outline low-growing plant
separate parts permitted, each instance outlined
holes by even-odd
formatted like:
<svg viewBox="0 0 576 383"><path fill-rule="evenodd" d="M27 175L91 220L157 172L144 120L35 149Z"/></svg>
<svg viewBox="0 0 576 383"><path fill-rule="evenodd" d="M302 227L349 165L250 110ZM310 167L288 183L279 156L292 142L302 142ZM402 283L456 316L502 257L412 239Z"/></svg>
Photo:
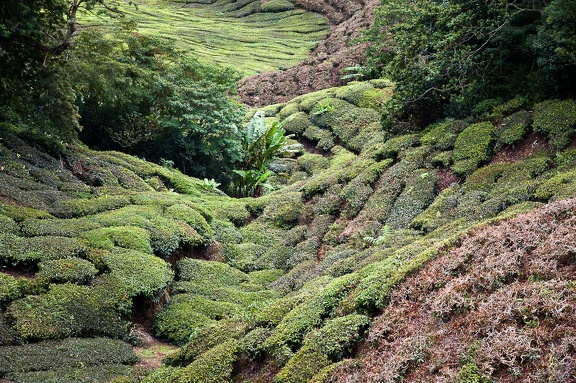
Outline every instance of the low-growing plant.
<svg viewBox="0 0 576 383"><path fill-rule="evenodd" d="M547 135L554 150L562 150L568 145L570 138L576 131L576 101L570 99L565 101L555 100L546 101L534 106L534 130L543 133Z"/></svg>
<svg viewBox="0 0 576 383"><path fill-rule="evenodd" d="M68 338L61 341L45 341L17 346L3 347L2 352L3 356L0 360L0 374L4 375L13 372L25 372L49 370L60 368L79 368L102 365L123 364L127 365L136 363L138 359L134 353L131 346L123 341L106 338Z"/></svg>
<svg viewBox="0 0 576 383"><path fill-rule="evenodd" d="M109 296L91 287L68 284L52 285L47 293L40 295L29 295L11 303L6 311L6 315L22 338L31 340L56 339L74 336L108 336L114 338L122 337L126 332L128 323L120 318L115 308L115 302L111 302Z"/></svg>
<svg viewBox="0 0 576 383"><path fill-rule="evenodd" d="M94 278L98 271L91 262L75 257L70 257L68 258L53 260L47 260L43 261L38 264L39 270L37 275L40 279L49 283L64 283L68 282L78 284L86 284Z"/></svg>
<svg viewBox="0 0 576 383"><path fill-rule="evenodd" d="M213 179L209 179L205 178L202 180L197 182L198 186L202 189L206 191L215 191L222 184L217 182L212 178Z"/></svg>

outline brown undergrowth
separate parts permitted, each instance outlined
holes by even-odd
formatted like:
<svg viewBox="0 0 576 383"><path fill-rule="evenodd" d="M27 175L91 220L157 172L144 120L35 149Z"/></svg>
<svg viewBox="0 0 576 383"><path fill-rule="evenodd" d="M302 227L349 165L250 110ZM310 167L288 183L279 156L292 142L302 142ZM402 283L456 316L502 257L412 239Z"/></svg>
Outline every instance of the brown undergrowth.
<svg viewBox="0 0 576 383"><path fill-rule="evenodd" d="M389 306L374 321L367 339L358 353L359 362L345 362L337 369L332 382L492 382L576 382L576 301L574 281L576 276L576 198L553 203L545 207L500 223L484 226L465 236L456 247L445 251L398 287L392 294Z"/></svg>

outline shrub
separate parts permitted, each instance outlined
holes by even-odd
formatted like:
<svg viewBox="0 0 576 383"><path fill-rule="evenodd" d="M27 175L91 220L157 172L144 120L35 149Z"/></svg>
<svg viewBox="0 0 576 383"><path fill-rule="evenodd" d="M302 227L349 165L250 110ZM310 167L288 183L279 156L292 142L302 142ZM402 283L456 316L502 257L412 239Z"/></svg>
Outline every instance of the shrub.
<svg viewBox="0 0 576 383"><path fill-rule="evenodd" d="M16 280L13 276L0 272L0 304L4 304L12 301L21 297L21 293L18 284Z"/></svg>
<svg viewBox="0 0 576 383"><path fill-rule="evenodd" d="M130 198L127 196L101 196L103 197L89 198L85 198L69 200L62 200L56 201L50 211L55 216L59 218L71 218L84 216L121 208L130 204Z"/></svg>
<svg viewBox="0 0 576 383"><path fill-rule="evenodd" d="M85 284L91 281L95 276L98 271L90 261L74 257L67 258L54 260L47 260L43 261L38 264L39 270L37 275L40 279L49 283L63 283L68 282L78 284Z"/></svg>
<svg viewBox="0 0 576 383"><path fill-rule="evenodd" d="M396 199L386 223L393 229L408 228L411 221L424 211L435 199L438 179L437 175L433 172L425 170L418 170L408 182L402 194Z"/></svg>
<svg viewBox="0 0 576 383"><path fill-rule="evenodd" d="M177 263L178 277L181 280L191 282L196 284L216 287L225 286L235 286L248 281L248 276L244 273L223 263L211 261L206 261L191 259L185 259Z"/></svg>
<svg viewBox="0 0 576 383"><path fill-rule="evenodd" d="M267 252L267 248L263 246L251 243L243 243L241 244L230 244L224 245L224 257L226 258L226 262L231 266L244 272L248 272L264 268L266 265L262 265L257 261Z"/></svg>
<svg viewBox="0 0 576 383"><path fill-rule="evenodd" d="M130 366L119 364L112 364L108 365L105 364L96 366L72 368L57 368L44 371L18 372L11 372L5 376L15 383L76 383L80 381L84 383L98 383L109 382L119 376L126 374L131 370Z"/></svg>
<svg viewBox="0 0 576 383"><path fill-rule="evenodd" d="M79 241L73 238L50 236L44 236L28 238L23 238L11 235L0 236L0 243L4 245L0 249L0 257L15 264L25 266L34 265L38 262L44 260L52 260L85 255L86 247L82 245Z"/></svg>
<svg viewBox="0 0 576 383"><path fill-rule="evenodd" d="M0 204L0 213L12 219L17 222L23 221L27 219L39 219L54 218L52 215L45 211L36 209L29 207L17 205Z"/></svg>
<svg viewBox="0 0 576 383"><path fill-rule="evenodd" d="M458 121L448 121L433 125L427 129L427 132L422 136L421 143L423 145L427 145L431 146L435 149L442 150L446 150L452 148L456 141L458 134L464 130L467 125L465 122L457 120Z"/></svg>
<svg viewBox="0 0 576 383"><path fill-rule="evenodd" d="M266 286L273 282L279 278L284 274L284 270L280 269L267 269L263 270L259 270L251 272L248 275L250 282L257 285Z"/></svg>
<svg viewBox="0 0 576 383"><path fill-rule="evenodd" d="M168 207L165 211L165 215L185 222L197 231L203 239L203 244L209 244L213 240L214 232L204 217L196 210L184 204L176 204Z"/></svg>
<svg viewBox="0 0 576 383"><path fill-rule="evenodd" d="M319 172L328 168L330 163L329 159L323 156L318 154L314 154L306 152L306 153L299 157L298 156L297 162L300 168L310 175L313 175Z"/></svg>
<svg viewBox="0 0 576 383"><path fill-rule="evenodd" d="M505 118L502 123L502 128L498 132L498 141L503 144L510 145L517 143L524 138L532 121L532 116L530 112L524 111L519 111Z"/></svg>
<svg viewBox="0 0 576 383"><path fill-rule="evenodd" d="M569 142L570 136L575 133L576 121L576 100L567 100L563 101L557 100L549 100L535 105L534 112L534 130L547 135L554 150L561 150L565 148Z"/></svg>
<svg viewBox="0 0 576 383"><path fill-rule="evenodd" d="M267 328L257 327L246 334L240 341L240 348L242 352L246 355L249 360L255 360L265 355L265 350L263 346L265 341L271 334L271 330Z"/></svg>
<svg viewBox="0 0 576 383"><path fill-rule="evenodd" d="M212 348L229 340L241 338L245 332L245 325L228 320L222 320L210 324L191 335L190 340L175 353L168 356L164 359L164 363L169 366L186 366L196 359L202 354Z"/></svg>
<svg viewBox="0 0 576 383"><path fill-rule="evenodd" d="M243 242L243 236L239 231L232 223L220 220L216 220L211 223L213 229L215 233L214 239L220 243L229 244L238 244ZM258 200L263 198L259 198Z"/></svg>
<svg viewBox="0 0 576 383"><path fill-rule="evenodd" d="M19 230L17 225L13 219L9 217L2 214L0 214L0 233L11 233L16 234Z"/></svg>
<svg viewBox="0 0 576 383"><path fill-rule="evenodd" d="M235 199L229 199L224 201L213 200L214 206L208 206L213 208L216 217L223 220L227 220L231 222L237 226L242 226L246 224L251 217L250 212L246 209L246 205L243 201Z"/></svg>
<svg viewBox="0 0 576 383"><path fill-rule="evenodd" d="M354 218L363 208L365 204L373 193L373 188L365 183L355 179L344 187L340 193L340 197L345 204L341 208L341 214L348 219Z"/></svg>
<svg viewBox="0 0 576 383"><path fill-rule="evenodd" d="M493 125L487 122L482 122L470 126L465 129L458 136L454 145L454 157L455 163L452 169L457 173L463 175L471 174L481 163L489 160L491 156L494 140L496 135L496 131Z"/></svg>
<svg viewBox="0 0 576 383"><path fill-rule="evenodd" d="M327 355L330 360L334 361L338 361L351 354L353 348L361 339L365 331L371 322L370 318L366 316L357 314L349 315L328 320L323 327L308 334L304 340L303 349L317 350Z"/></svg>
<svg viewBox="0 0 576 383"><path fill-rule="evenodd" d="M238 304L227 302L221 302L212 300L196 294L177 294L172 299L170 303L173 304L178 304L187 305L197 312L206 316L211 319L218 320L232 317L240 311L240 308Z"/></svg>
<svg viewBox="0 0 576 383"><path fill-rule="evenodd" d="M280 371L276 376L275 382L280 383L303 383L307 382L317 373L332 363L322 351L309 351L307 352L299 352L289 359L285 366Z"/></svg>
<svg viewBox="0 0 576 383"><path fill-rule="evenodd" d="M303 208L301 197L302 197L301 193L284 193L280 196L278 196L263 210L263 217L273 222L275 226L286 229L292 228L297 224Z"/></svg>
<svg viewBox="0 0 576 383"><path fill-rule="evenodd" d="M176 376L174 381L180 383L222 383L231 382L231 378L234 364L238 358L239 346L238 341L234 340L229 340L212 348L201 355L189 365L181 370Z"/></svg>
<svg viewBox="0 0 576 383"><path fill-rule="evenodd" d="M99 228L102 226L95 220L81 218L83 219L30 219L24 220L21 224L21 231L27 236L53 236L76 237L87 231Z"/></svg>
<svg viewBox="0 0 576 383"><path fill-rule="evenodd" d="M105 338L69 338L61 341L46 341L18 346L3 347L0 359L0 375L15 372L24 372L48 370L66 367L73 367L77 368L101 365L124 364L135 364L138 360L130 345L122 341Z"/></svg>
<svg viewBox="0 0 576 383"><path fill-rule="evenodd" d="M362 154L365 156L371 158L379 162L388 158L395 158L403 151L410 147L417 146L420 142L420 136L415 134L409 134L394 137L382 143L376 143L373 145L366 147Z"/></svg>
<svg viewBox="0 0 576 383"><path fill-rule="evenodd" d="M287 132L292 134L301 135L308 127L312 125L312 124L308 117L306 113L302 112L297 112L287 117L285 122L284 127Z"/></svg>
<svg viewBox="0 0 576 383"><path fill-rule="evenodd" d="M157 316L154 325L155 333L160 337L177 344L183 344L190 340L193 335L204 327L214 322L214 321L205 315L198 312L191 305L184 303L169 303Z"/></svg>
<svg viewBox="0 0 576 383"><path fill-rule="evenodd" d="M299 112L299 106L297 102L290 102L285 105L285 106L281 108L277 115L278 119L282 121L286 119L293 114Z"/></svg>
<svg viewBox="0 0 576 383"><path fill-rule="evenodd" d="M153 300L159 299L163 291L171 282L173 278L173 272L169 264L161 259L152 255L128 249L115 248L110 252L101 257L100 261L111 273L103 275L94 283L103 290L102 293L126 299L140 295Z"/></svg>
<svg viewBox="0 0 576 383"><path fill-rule="evenodd" d="M14 327L23 338L32 340L69 337L74 336L102 336L119 337L125 334L127 323L122 321L114 308L114 302L110 301L108 296L104 296L92 287L80 286L70 284L51 285L48 293L40 295L30 295L11 303L6 312L6 316L12 321Z"/></svg>
<svg viewBox="0 0 576 383"><path fill-rule="evenodd" d="M148 253L152 253L152 248L150 242L150 235L147 230L133 226L119 227L108 227L96 229L86 232L82 236L88 246L92 248L111 250L116 246L143 252Z"/></svg>
<svg viewBox="0 0 576 383"><path fill-rule="evenodd" d="M294 348L300 344L305 334L314 328L319 327L323 320L341 300L349 289L356 283L356 275L347 275L332 280L322 289L320 289L310 301L301 303L285 315L266 342L264 347L273 352L280 349L284 346Z"/></svg>
<svg viewBox="0 0 576 383"><path fill-rule="evenodd" d="M302 135L306 138L315 142L317 148L325 151L329 150L335 146L335 136L328 130L320 128L314 125L309 125L305 130Z"/></svg>
<svg viewBox="0 0 576 383"><path fill-rule="evenodd" d="M259 310L255 317L255 322L258 326L269 327L267 328L274 327L280 323L286 314L292 310L293 308L304 300L303 296L287 296L276 300L268 305Z"/></svg>
<svg viewBox="0 0 576 383"><path fill-rule="evenodd" d="M324 368L333 362L338 361L351 353L352 349L359 340L370 323L370 318L362 315L353 314L348 316L332 319L327 322L325 326L308 334L304 341L303 347L289 360L285 366L279 373L277 377L277 382L306 382Z"/></svg>

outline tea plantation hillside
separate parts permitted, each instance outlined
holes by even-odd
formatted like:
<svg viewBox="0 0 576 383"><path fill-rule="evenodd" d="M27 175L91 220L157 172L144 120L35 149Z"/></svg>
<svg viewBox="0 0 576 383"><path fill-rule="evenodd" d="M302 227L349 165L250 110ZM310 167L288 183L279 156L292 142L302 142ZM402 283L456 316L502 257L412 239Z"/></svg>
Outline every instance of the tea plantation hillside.
<svg viewBox="0 0 576 383"><path fill-rule="evenodd" d="M311 51L329 32L328 21L322 15L300 8L296 9L294 3L284 0L263 1L259 0L186 0L167 1L163 0L141 0L133 4L120 4L119 9L124 13L125 19L133 21L137 24L139 33L156 38L164 38L174 42L176 47L193 57L209 63L233 67L246 76L262 72L291 67L306 59ZM110 20L91 13L84 13L81 18L81 24L86 27L101 26L109 28Z"/></svg>
<svg viewBox="0 0 576 383"><path fill-rule="evenodd" d="M284 128L308 148L302 155L273 163L275 191L258 198L233 199L214 188L214 184L117 152L99 152L71 145L60 155L27 143L4 127L0 143L0 377L9 382L395 382L399 381L486 382L569 382L576 374L575 277L574 220L576 209L576 149L572 146L576 119L576 101L551 100L534 105L517 98L473 119L440 121L419 133L395 135L382 131L378 111L394 90L387 80L372 80L317 92L263 109L270 120L286 120ZM151 368L141 362L131 347L146 344L146 332L179 348L164 359L162 368Z"/></svg>

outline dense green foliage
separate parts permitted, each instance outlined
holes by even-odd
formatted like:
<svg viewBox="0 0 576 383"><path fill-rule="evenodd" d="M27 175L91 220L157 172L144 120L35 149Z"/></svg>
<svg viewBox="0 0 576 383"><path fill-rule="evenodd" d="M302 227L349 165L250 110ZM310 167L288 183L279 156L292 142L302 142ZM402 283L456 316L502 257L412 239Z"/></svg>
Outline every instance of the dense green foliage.
<svg viewBox="0 0 576 383"><path fill-rule="evenodd" d="M89 144L104 149L118 149L141 156L158 163L163 159L169 161L188 173L204 177L221 177L232 161L238 159L239 148L235 130L244 116L244 110L237 101L228 97L233 93L238 76L234 71L203 64L175 51L170 40L143 36L130 29L118 29L111 38L95 28L83 32L75 42L71 67L71 77L77 97L81 101L79 108L83 130L82 139Z"/></svg>
<svg viewBox="0 0 576 383"><path fill-rule="evenodd" d="M378 69L395 81L369 80L305 95L256 113L245 130L237 131L241 108L224 94L233 92L235 74L185 58L163 39L138 34L127 25L121 29L86 28L60 66L62 81L74 93L85 130L82 137L105 148L119 148L163 162L162 166L114 151L97 151L74 145L46 150L22 140L28 133L49 144L18 116L17 104L2 106L0 148L0 378L16 382L107 382L128 383L205 382L291 382L368 381L374 377L388 382L441 379L454 382L523 381L568 381L576 372L574 330L574 200L558 201L576 196L575 104L567 87L573 82L573 33L570 27L574 1L543 1L526 10L530 2L417 0L412 2L385 0L369 37L385 39L374 44L368 70ZM259 178L238 195L258 196L264 180L277 190L257 198L231 198L215 190L216 180L233 165L239 176L254 171ZM142 347L138 354L156 353L149 335L181 347L156 369L140 369L129 342ZM224 2L240 14L281 13L295 4L284 1L242 1ZM311 151L286 161L276 157L297 147L289 138L303 141ZM186 176L171 165L206 176L205 182ZM551 203L537 213L511 218ZM73 137L73 125L63 127ZM386 126L396 117L402 123Z"/></svg>
<svg viewBox="0 0 576 383"><path fill-rule="evenodd" d="M544 97L566 97L574 94L576 41L573 31L576 2L572 0L528 1L490 1L484 2L424 0L412 1L385 0L377 10L375 24L365 38L372 43L369 66L396 83L396 91L392 102L385 106L383 120L387 129L407 130L424 127L430 122L444 116L461 117L486 111L480 102L492 103L520 96L536 101Z"/></svg>
<svg viewBox="0 0 576 383"><path fill-rule="evenodd" d="M265 115L264 111L258 111L254 115L246 127L240 134L240 141L242 148L242 153L241 160L237 162L235 171L236 177L232 185L232 194L238 197L245 197L252 196L257 197L262 195L267 184L266 181L273 172L269 170L269 166L274 159L280 156L300 152L302 147L300 144L290 144L288 141L291 136L285 135L286 131L283 127L284 123L273 122L271 126L266 126Z"/></svg>

